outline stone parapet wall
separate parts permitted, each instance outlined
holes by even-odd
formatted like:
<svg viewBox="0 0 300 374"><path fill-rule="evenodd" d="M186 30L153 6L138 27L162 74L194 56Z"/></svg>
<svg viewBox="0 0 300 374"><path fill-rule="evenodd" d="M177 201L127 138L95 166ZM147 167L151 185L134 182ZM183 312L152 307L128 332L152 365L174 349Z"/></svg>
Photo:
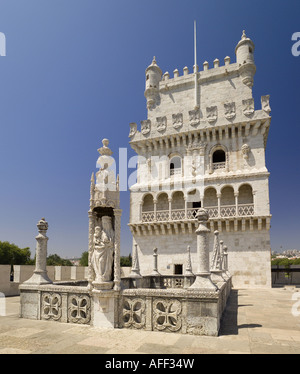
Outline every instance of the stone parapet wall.
<svg viewBox="0 0 300 374"><path fill-rule="evenodd" d="M195 289L134 289L124 290L119 300L119 327L134 329L139 329L187 334L200 335L217 336L220 326L221 317L226 305L227 299L230 293L231 279L227 283L223 283L216 292L203 291Z"/></svg>
<svg viewBox="0 0 300 374"><path fill-rule="evenodd" d="M20 309L20 318L47 320L67 323L86 324L96 327L141 329L174 333L217 336L219 331L222 316L231 288L231 277L225 282L219 283L217 291L183 288L147 288L125 289L118 291L111 290L103 291L90 291L87 287L79 286L80 282L73 281L73 285L59 284L37 285L22 284L20 288L21 292Z"/></svg>
<svg viewBox="0 0 300 374"><path fill-rule="evenodd" d="M31 277L35 268L35 265L13 265L13 278L11 281L11 265L0 265L0 292L7 296L16 296L20 294L19 288L19 284L23 283ZM79 280L86 280L88 277L88 267L80 266L47 266L47 273L50 279L54 282L58 281ZM131 267L121 267L121 276L126 276L129 274Z"/></svg>

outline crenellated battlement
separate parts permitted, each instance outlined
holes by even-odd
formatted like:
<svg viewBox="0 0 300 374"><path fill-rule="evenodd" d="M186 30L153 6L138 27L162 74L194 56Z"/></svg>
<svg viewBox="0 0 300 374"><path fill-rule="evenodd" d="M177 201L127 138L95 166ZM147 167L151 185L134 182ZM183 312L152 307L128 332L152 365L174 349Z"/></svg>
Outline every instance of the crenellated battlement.
<svg viewBox="0 0 300 374"><path fill-rule="evenodd" d="M173 77L170 78L170 74L167 70L162 76L160 82L176 80L177 78L181 78L184 77L190 79L194 79L195 70L195 66L193 66L193 72L189 73L189 69L186 65L183 69L183 72L181 76L177 68L173 70ZM199 67L197 64L197 71L198 73L205 72L209 71L211 73L216 71L215 69L221 68L223 70L222 68L229 65L233 65L234 68L237 68L237 64L235 63L230 64L230 58L231 57L227 56L224 59L224 65L220 66L220 62L217 58L213 61L213 65L210 69L209 67L209 63L206 61L203 62L203 67L202 71L199 71Z"/></svg>
<svg viewBox="0 0 300 374"><path fill-rule="evenodd" d="M211 66L208 61L204 61L201 70L195 61L191 73L186 65L181 74L177 68L174 69L172 77L168 71L163 74L154 57L152 63L146 70L146 83L145 96L147 100L148 117L150 118L153 114L167 110L166 106L174 106L178 103L180 107L184 98L178 97L181 91L186 90L185 94L189 100L194 104L195 109L203 104L201 103L209 100L214 101L215 97L215 90L221 90L221 95L218 95L222 102L226 101L230 96L233 100L234 96L245 99L249 99L252 95L253 78L256 70L253 53L254 51L254 43L243 33L242 37L235 49L236 61L232 63L229 56L224 57L224 64L220 65L220 61L218 58L214 59ZM211 88L206 85L212 84ZM170 101L166 95L172 100Z"/></svg>

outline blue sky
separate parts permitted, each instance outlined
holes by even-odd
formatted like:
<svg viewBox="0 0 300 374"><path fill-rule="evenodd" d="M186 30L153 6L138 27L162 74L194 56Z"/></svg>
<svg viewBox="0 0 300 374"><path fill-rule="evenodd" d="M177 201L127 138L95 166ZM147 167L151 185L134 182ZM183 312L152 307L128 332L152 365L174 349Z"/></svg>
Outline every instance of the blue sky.
<svg viewBox="0 0 300 374"><path fill-rule="evenodd" d="M128 147L128 160L134 153L128 146L129 123L146 119L146 102L144 96L145 70L155 56L162 71L182 70L185 65L192 71L193 61L193 21L197 20L197 54L199 67L206 60L211 64L218 57L221 63L227 54L235 61L234 49L241 37L243 28L255 44L255 61L257 69L253 89L256 108L260 108L260 97L269 93L272 117L266 153L267 166L270 172L271 230L271 250L299 248L299 159L300 58L292 55L292 34L299 31L300 1L253 1L154 0L150 1L136 0L0 0L0 31L6 35L6 56L0 59L0 240L12 242L21 247L29 246L33 255L35 250L36 223L43 216L49 223L48 253L56 253L64 257L79 256L88 246L88 219L90 176L96 169L97 151L104 137L109 138L111 147L117 156L119 147ZM131 235L127 225L129 218L129 192L121 192L122 219L121 254L126 256L131 250Z"/></svg>

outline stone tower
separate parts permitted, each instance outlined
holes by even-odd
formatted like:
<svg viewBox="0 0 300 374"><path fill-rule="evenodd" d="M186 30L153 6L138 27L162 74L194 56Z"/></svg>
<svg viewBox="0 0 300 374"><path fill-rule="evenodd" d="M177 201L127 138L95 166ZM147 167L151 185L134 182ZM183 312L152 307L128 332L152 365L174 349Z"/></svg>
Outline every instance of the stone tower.
<svg viewBox="0 0 300 374"><path fill-rule="evenodd" d="M231 63L228 55L224 60L222 66L216 58L211 69L205 60L202 71L195 65L191 74L186 66L181 76L176 68L171 79L169 72L163 74L154 57L146 72L145 94L147 105L147 119L142 120L140 128L135 122L130 124L130 145L139 156L136 184L131 187L130 208L130 227L133 237L133 245L138 251L141 275L151 274L153 248L157 247L159 256L158 271L162 274L184 274L187 266L186 250L189 245L192 268L196 261L196 216L198 208L203 207L209 212L209 248L213 249L214 231L218 230L220 237L228 248L228 268L233 277L233 285L240 287L250 286L271 287L270 254L270 239L269 174L265 162L265 152L270 120L269 96L261 96L261 108L255 108L252 93L253 80L256 69L254 61L254 44L244 32L235 49L236 62Z"/></svg>

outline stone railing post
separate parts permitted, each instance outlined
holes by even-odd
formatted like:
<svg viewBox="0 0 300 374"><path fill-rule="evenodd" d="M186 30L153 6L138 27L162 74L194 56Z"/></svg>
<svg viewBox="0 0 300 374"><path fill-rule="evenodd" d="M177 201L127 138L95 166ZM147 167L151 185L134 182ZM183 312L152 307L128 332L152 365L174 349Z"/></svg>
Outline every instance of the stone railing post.
<svg viewBox="0 0 300 374"><path fill-rule="evenodd" d="M199 207L196 217L199 223L198 227L196 231L197 237L197 249L198 269L196 273L196 278L194 283L189 287L192 288L203 289L212 291L216 291L217 289L216 285L212 282L210 277L209 254L208 242L207 237L210 230L207 228L208 214L207 210Z"/></svg>
<svg viewBox="0 0 300 374"><path fill-rule="evenodd" d="M35 269L32 277L23 283L30 284L45 284L52 283L47 274L46 264L47 256L47 246L48 238L46 235L48 228L48 224L45 220L45 218L42 218L37 225L39 233L36 237L37 244L36 245L36 260Z"/></svg>
<svg viewBox="0 0 300 374"><path fill-rule="evenodd" d="M214 246L212 255L211 270L211 277L212 281L216 283L219 282L224 282L224 278L222 277L221 258L220 246L219 237L219 231L216 230L214 233Z"/></svg>
<svg viewBox="0 0 300 374"><path fill-rule="evenodd" d="M185 271L185 275L193 275L192 270L191 259L190 250L190 246L187 246L187 263Z"/></svg>
<svg viewBox="0 0 300 374"><path fill-rule="evenodd" d="M151 275L156 276L160 276L160 273L158 271L158 259L157 248L154 248L153 251L153 270L151 274Z"/></svg>
<svg viewBox="0 0 300 374"><path fill-rule="evenodd" d="M139 278L141 277L139 265L138 255L137 244L134 244L134 247L132 253L132 266L131 271L129 275L131 277L135 278Z"/></svg>
<svg viewBox="0 0 300 374"><path fill-rule="evenodd" d="M227 276L230 276L230 273L228 269L228 249L226 245L223 248L223 267L224 271Z"/></svg>
<svg viewBox="0 0 300 374"><path fill-rule="evenodd" d="M120 240L121 222L121 218L122 210L120 209L114 209L115 223L115 242L114 263L114 290L118 291L121 289L120 282L121 284L121 279L120 258Z"/></svg>

